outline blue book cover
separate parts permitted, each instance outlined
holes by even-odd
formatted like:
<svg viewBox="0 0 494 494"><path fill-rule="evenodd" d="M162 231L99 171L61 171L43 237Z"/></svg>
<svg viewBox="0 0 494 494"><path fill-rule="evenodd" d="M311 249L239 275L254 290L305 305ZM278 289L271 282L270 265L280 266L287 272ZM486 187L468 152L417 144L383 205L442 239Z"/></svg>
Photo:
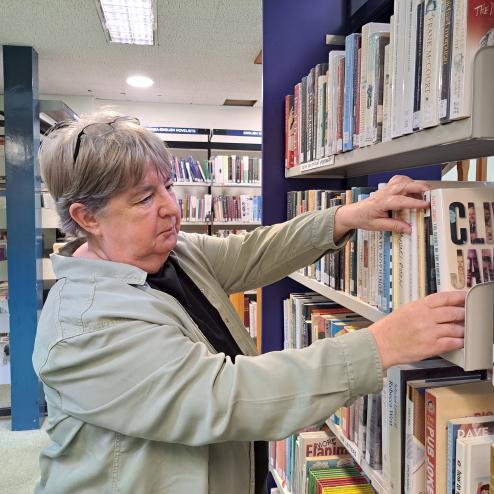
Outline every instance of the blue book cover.
<svg viewBox="0 0 494 494"><path fill-rule="evenodd" d="M464 437L474 437L494 434L494 416L485 416L465 417L448 421L447 454L447 494L454 494L455 492L456 447L456 441L459 436Z"/></svg>
<svg viewBox="0 0 494 494"><path fill-rule="evenodd" d="M383 291L381 299L381 307L378 308L383 312L388 313L391 311L390 297L391 295L391 232L383 232L383 268Z"/></svg>
<svg viewBox="0 0 494 494"><path fill-rule="evenodd" d="M354 109L355 103L355 92L357 72L357 52L361 42L361 34L357 33L349 34L345 39L345 74L344 97L343 126L343 151L349 151L353 149L353 137L355 130L355 113Z"/></svg>

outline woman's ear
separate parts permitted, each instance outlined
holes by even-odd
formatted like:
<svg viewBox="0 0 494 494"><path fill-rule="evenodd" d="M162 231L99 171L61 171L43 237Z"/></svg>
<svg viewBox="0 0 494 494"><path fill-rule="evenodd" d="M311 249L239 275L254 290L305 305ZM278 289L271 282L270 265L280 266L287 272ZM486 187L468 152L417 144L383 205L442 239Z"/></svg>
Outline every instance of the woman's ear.
<svg viewBox="0 0 494 494"><path fill-rule="evenodd" d="M73 203L69 208L69 213L72 218L83 230L92 235L98 235L100 228L100 224L98 219L95 214L89 211L85 205L81 203Z"/></svg>

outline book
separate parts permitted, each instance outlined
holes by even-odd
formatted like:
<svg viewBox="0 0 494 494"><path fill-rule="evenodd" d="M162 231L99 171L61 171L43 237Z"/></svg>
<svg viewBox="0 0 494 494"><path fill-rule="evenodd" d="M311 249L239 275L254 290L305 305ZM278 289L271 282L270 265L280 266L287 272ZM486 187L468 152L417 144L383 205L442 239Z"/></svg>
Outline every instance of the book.
<svg viewBox="0 0 494 494"><path fill-rule="evenodd" d="M306 457L303 467L304 470L303 475L303 488L302 493L307 494L309 490L308 483L310 472L314 472L318 470L325 470L350 466L355 467L355 462L349 454L341 454L343 455L320 456L314 456Z"/></svg>
<svg viewBox="0 0 494 494"><path fill-rule="evenodd" d="M358 71L358 50L361 44L361 35L358 33L349 34L345 39L345 75L344 98L343 131L343 151L348 151L353 149L354 145L354 141L356 118L355 110L356 104L356 92L359 84L357 79Z"/></svg>
<svg viewBox="0 0 494 494"><path fill-rule="evenodd" d="M421 128L427 128L439 124L439 114L438 110L439 94L439 67L441 48L441 41L440 34L441 18L440 14L444 0L425 0L424 9L424 25L423 42L422 65L421 114Z"/></svg>
<svg viewBox="0 0 494 494"><path fill-rule="evenodd" d="M452 50L453 16L453 12L454 0L443 0L443 6L441 14L441 32L442 45L439 75L439 117L441 122L448 122L450 113L450 79Z"/></svg>
<svg viewBox="0 0 494 494"><path fill-rule="evenodd" d="M480 0L455 0L453 17L452 58L450 79L450 119L457 119L471 115L472 95L472 79L474 58L478 50L486 46L494 45L494 9L491 3Z"/></svg>
<svg viewBox="0 0 494 494"><path fill-rule="evenodd" d="M455 494L487 494L489 490L490 464L489 452L494 442L494 435L486 435L479 437L458 437L456 444L457 453L456 470L456 479Z"/></svg>
<svg viewBox="0 0 494 494"><path fill-rule="evenodd" d="M494 416L488 415L489 416L466 417L448 420L448 439L447 480L447 494L454 494L455 490L456 449L456 442L458 438L464 438L485 436L494 434Z"/></svg>
<svg viewBox="0 0 494 494"><path fill-rule="evenodd" d="M414 88L413 119L413 131L419 130L420 126L421 93L422 79L422 65L423 45L424 23L424 4L425 0L414 0L414 5L416 20L416 35L415 39L416 43L415 56Z"/></svg>
<svg viewBox="0 0 494 494"><path fill-rule="evenodd" d="M425 390L433 388L463 384L481 379L482 374L466 376L462 375L442 378L434 377L423 379L408 381L407 386L406 411L406 437L405 444L406 452L404 476L404 490L405 494L419 494L424 492L425 488Z"/></svg>
<svg viewBox="0 0 494 494"><path fill-rule="evenodd" d="M390 29L390 25L387 23L376 23L372 22L362 26L361 49L361 57L360 64L361 68L360 73L360 86L359 111L360 117L359 126L359 147L367 146L367 131L370 108L368 80L368 61L370 46L370 38L373 33L385 32L389 33Z"/></svg>
<svg viewBox="0 0 494 494"><path fill-rule="evenodd" d="M494 280L493 254L492 245L494 240L492 224L494 196L494 188L486 187L473 188L434 189L430 191L436 279L438 291L467 289L479 283Z"/></svg>
<svg viewBox="0 0 494 494"><path fill-rule="evenodd" d="M458 417L494 413L494 392L491 383L486 380L472 383L449 387L443 387L427 390L425 396L425 430L426 456L426 490L432 494L445 494L447 486L447 426L448 420Z"/></svg>
<svg viewBox="0 0 494 494"><path fill-rule="evenodd" d="M386 411L386 415L383 415L383 437L387 441L382 444L383 454L383 476L389 480L392 492L403 492L405 463L406 401L407 381L426 378L468 375L460 368L442 359L432 359L412 364L406 364L390 367L387 372L387 381L382 392L383 407Z"/></svg>
<svg viewBox="0 0 494 494"><path fill-rule="evenodd" d="M295 150L294 141L294 99L293 95L287 95L285 98L285 167L290 168L294 166L294 154Z"/></svg>

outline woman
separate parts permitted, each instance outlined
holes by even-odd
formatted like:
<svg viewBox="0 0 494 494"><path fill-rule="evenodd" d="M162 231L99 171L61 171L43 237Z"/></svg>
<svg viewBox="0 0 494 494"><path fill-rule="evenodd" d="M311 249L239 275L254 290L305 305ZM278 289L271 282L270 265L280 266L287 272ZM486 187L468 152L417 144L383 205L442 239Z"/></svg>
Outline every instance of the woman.
<svg viewBox="0 0 494 494"><path fill-rule="evenodd" d="M353 228L409 230L409 225L388 217L388 210L427 207L425 202L407 194L419 194L427 187L403 177L395 177L388 186L365 202L302 215L286 223L257 229L247 235L224 238L180 233L180 214L173 191L170 157L162 142L131 118L102 114L54 130L44 141L40 154L42 176L57 205L64 232L80 237L52 260L58 281L50 292L40 318L33 359L35 370L44 384L52 445L41 456L42 475L36 493L190 493L197 494L256 493L265 492L266 440L282 438L304 426L324 420L332 411L360 395L380 392L384 369L394 364L414 361L462 346L464 294L452 292L433 295L406 306L368 328L333 340L319 341L305 349L258 354L228 298L228 294L268 284L342 246Z"/></svg>

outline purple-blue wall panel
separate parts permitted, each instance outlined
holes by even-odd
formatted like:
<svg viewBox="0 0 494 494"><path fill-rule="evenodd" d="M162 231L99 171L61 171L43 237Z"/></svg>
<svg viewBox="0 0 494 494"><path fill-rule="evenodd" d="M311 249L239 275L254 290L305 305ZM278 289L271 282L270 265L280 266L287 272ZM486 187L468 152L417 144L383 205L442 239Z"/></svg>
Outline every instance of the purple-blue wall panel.
<svg viewBox="0 0 494 494"><path fill-rule="evenodd" d="M262 144L263 164L263 224L268 225L286 220L286 191L291 190L301 190L318 187L339 188L344 184L341 180L326 181L316 180L285 180L284 175L284 100L286 95L293 94L293 87L316 65L327 61L328 53L331 47L325 45L325 34L344 34L344 2L340 0L309 0L305 2L298 0L265 0L263 4L263 140ZM262 341L262 352L282 349L283 329L282 299L298 285L285 281L263 288Z"/></svg>

